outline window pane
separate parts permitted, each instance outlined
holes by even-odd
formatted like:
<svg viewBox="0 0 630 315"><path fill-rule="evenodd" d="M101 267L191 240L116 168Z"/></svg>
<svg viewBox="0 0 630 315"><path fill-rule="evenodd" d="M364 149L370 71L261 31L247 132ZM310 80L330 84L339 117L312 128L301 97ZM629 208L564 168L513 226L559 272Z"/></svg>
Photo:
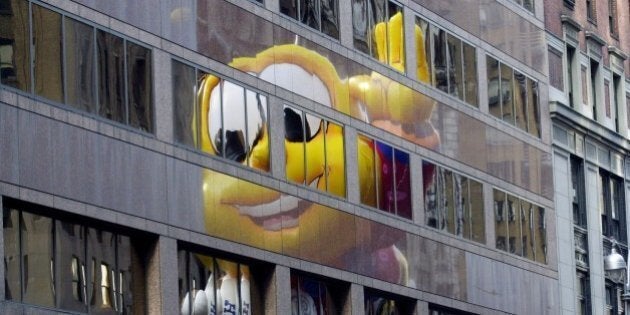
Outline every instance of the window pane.
<svg viewBox="0 0 630 315"><path fill-rule="evenodd" d="M223 157L238 162L245 162L247 153L246 148L245 95L245 89L238 85L227 81L223 81L222 105L223 107L223 139L222 143L217 145L220 152L223 152Z"/></svg>
<svg viewBox="0 0 630 315"><path fill-rule="evenodd" d="M128 95L129 125L143 131L149 132L153 132L153 112L152 108L153 104L152 77L152 64L151 51L146 48L127 41L127 61Z"/></svg>
<svg viewBox="0 0 630 315"><path fill-rule="evenodd" d="M295 19L297 19L298 15L298 1L296 0L279 0L280 10L280 12L291 17Z"/></svg>
<svg viewBox="0 0 630 315"><path fill-rule="evenodd" d="M85 251L85 239L84 228L80 225L60 221L56 221L56 238L57 266L59 281L59 308L82 312L87 312L86 297L87 291L85 275L86 262Z"/></svg>
<svg viewBox="0 0 630 315"><path fill-rule="evenodd" d="M433 82L434 86L443 91L448 93L448 84L447 63L446 40L446 32L443 30L435 27L431 27L431 32L433 40L433 51L432 55L433 61Z"/></svg>
<svg viewBox="0 0 630 315"><path fill-rule="evenodd" d="M529 133L537 137L540 137L539 99L538 94L538 82L531 79L527 78L527 88L528 92L527 94L529 99L527 108L528 130Z"/></svg>
<svg viewBox="0 0 630 315"><path fill-rule="evenodd" d="M115 292L116 296L117 310L125 314L131 314L135 313L133 308L133 298L132 289L134 285L134 275L132 272L132 262L139 257L134 257L134 249L128 236L118 235L117 256L117 275Z"/></svg>
<svg viewBox="0 0 630 315"><path fill-rule="evenodd" d="M448 35L447 49L448 69L449 93L463 100L464 95L463 90L463 85L462 80L463 76L462 61L462 44L461 40L449 34Z"/></svg>
<svg viewBox="0 0 630 315"><path fill-rule="evenodd" d="M458 174L454 174L455 178L455 204L457 224L456 227L456 235L471 239L471 218L469 196L469 181L467 177Z"/></svg>
<svg viewBox="0 0 630 315"><path fill-rule="evenodd" d="M241 303L240 305L243 315L248 315L253 314L254 310L252 304L252 282L250 269L248 265L239 264L240 270L240 295Z"/></svg>
<svg viewBox="0 0 630 315"><path fill-rule="evenodd" d="M238 266L236 263L225 260L221 260L217 259L218 269L218 273L217 286L217 298L219 298L218 302L219 314L239 314L239 310L240 302L239 304L238 270Z"/></svg>
<svg viewBox="0 0 630 315"><path fill-rule="evenodd" d="M54 282L53 234L53 221L49 218L23 212L21 225L22 233L22 249L24 290L22 302L50 307L55 307Z"/></svg>
<svg viewBox="0 0 630 315"><path fill-rule="evenodd" d="M430 42L431 36L429 30L429 23L426 21L416 16L416 25L415 29L416 43L417 47L416 48L418 68L417 78L418 80L426 83L430 83L431 73L431 47Z"/></svg>
<svg viewBox="0 0 630 315"><path fill-rule="evenodd" d="M398 150L394 150L395 166L395 179L396 207L397 215L406 218L411 219L412 215L411 200L410 165L409 154Z"/></svg>
<svg viewBox="0 0 630 315"><path fill-rule="evenodd" d="M488 91L488 104L490 113L494 116L500 118L502 117L501 108L501 89L499 68L499 64L497 60L488 56L486 59L487 67Z"/></svg>
<svg viewBox="0 0 630 315"><path fill-rule="evenodd" d="M297 183L304 183L305 171L305 165L304 142L306 136L305 132L310 133L310 125L306 124L303 117L302 111L294 109L285 105L284 112L285 138L286 166L286 173L287 179Z"/></svg>
<svg viewBox="0 0 630 315"><path fill-rule="evenodd" d="M501 84L502 106L502 119L507 122L511 124L515 124L513 104L513 69L505 64L501 64Z"/></svg>
<svg viewBox="0 0 630 315"><path fill-rule="evenodd" d="M517 255L522 255L522 245L520 215L520 201L517 197L508 194L507 212L508 224L508 228L509 240L508 238L509 252Z"/></svg>
<svg viewBox="0 0 630 315"><path fill-rule="evenodd" d="M549 80L550 85L559 90L564 90L564 81L563 74L564 76L563 63L562 53L550 47L548 49L549 75ZM570 60L567 61L570 63Z"/></svg>
<svg viewBox="0 0 630 315"><path fill-rule="evenodd" d="M470 194L470 205L472 233L471 239L481 243L485 243L485 221L483 199L483 187L481 183L473 180L469 180Z"/></svg>
<svg viewBox="0 0 630 315"><path fill-rule="evenodd" d="M352 16L353 32L354 48L371 55L372 40L372 34L371 30L374 25L374 9L371 2L360 0L352 0Z"/></svg>
<svg viewBox="0 0 630 315"><path fill-rule="evenodd" d="M545 210L541 207L534 207L538 209L537 213L534 217L536 221L535 220L536 236L535 234L536 251L535 255L536 257L536 261L547 264L547 250L546 229Z"/></svg>
<svg viewBox="0 0 630 315"><path fill-rule="evenodd" d="M324 173L326 167L325 126L324 127L325 122L320 117L306 113L304 122L305 122L306 141L305 142L305 161L306 179L305 184L323 191L327 191L326 182L326 177Z"/></svg>
<svg viewBox="0 0 630 315"><path fill-rule="evenodd" d="M345 197L346 193L345 188L345 164L344 141L344 132L342 126L331 122L327 122L326 127L326 148L326 168L325 168L327 183L327 191L332 194L341 197Z"/></svg>
<svg viewBox="0 0 630 315"><path fill-rule="evenodd" d="M393 148L386 144L376 141L377 163L380 159L380 166L377 164L377 192L379 200L379 204L378 208L387 212L395 214L395 207L394 198L395 193L394 188L394 179L393 156Z"/></svg>
<svg viewBox="0 0 630 315"><path fill-rule="evenodd" d="M317 30L320 30L320 19L321 15L318 1L312 0L299 0L301 8L300 17L300 21L305 24Z"/></svg>
<svg viewBox="0 0 630 315"><path fill-rule="evenodd" d="M190 314L190 306L191 308L189 293L191 286L189 282L189 268L188 263L190 254L186 251L182 250L179 250L177 256L178 254L178 286L179 290L180 312L182 315L186 315Z"/></svg>
<svg viewBox="0 0 630 315"><path fill-rule="evenodd" d="M464 73L465 97L465 102L475 106L479 105L478 104L478 86L477 79L476 50L473 46L463 43Z"/></svg>
<svg viewBox="0 0 630 315"><path fill-rule="evenodd" d="M494 201L495 223L496 247L497 249L507 251L508 249L507 244L508 240L507 221L507 202L505 193L494 189Z"/></svg>
<svg viewBox="0 0 630 315"><path fill-rule="evenodd" d="M19 211L5 208L3 212L3 226L4 248L5 287L5 298L8 300L13 300L19 303L22 299L21 290L20 250L20 240L19 236L20 230L20 220Z"/></svg>
<svg viewBox="0 0 630 315"><path fill-rule="evenodd" d="M438 204L442 206L438 207L443 214L442 217L444 217L446 221L446 228L449 233L455 234L456 230L456 225L457 221L455 211L455 190L454 174L449 170L444 169L440 168L438 174L442 179L442 180L438 182L443 184L438 186Z"/></svg>
<svg viewBox="0 0 630 315"><path fill-rule="evenodd" d="M361 203L375 208L377 204L376 183L375 156L374 145L374 140L360 134L357 136L358 174Z"/></svg>
<svg viewBox="0 0 630 315"><path fill-rule="evenodd" d="M64 102L63 81L62 42L62 38L61 15L60 14L44 8L37 5L33 5L33 35L34 57L35 93L48 99L58 102Z"/></svg>
<svg viewBox="0 0 630 315"><path fill-rule="evenodd" d="M96 113L96 95L94 51L95 47L94 42L94 28L88 25L66 17L65 20L65 29L64 33L65 49L66 85L66 100L68 104L82 111L92 113Z"/></svg>
<svg viewBox="0 0 630 315"><path fill-rule="evenodd" d="M111 274L115 265L116 251L115 253L116 239L113 233L92 228L87 228L88 258L90 266L89 275L89 298L90 310L93 312L98 309L97 314L113 314L115 309L113 303L113 291L114 287L113 278Z"/></svg>
<svg viewBox="0 0 630 315"><path fill-rule="evenodd" d="M424 203L425 210L426 224L437 229L439 220L437 208L437 173L435 165L426 161L422 161L423 179Z"/></svg>
<svg viewBox="0 0 630 315"><path fill-rule="evenodd" d="M247 133L247 149L249 153L249 166L264 171L269 171L270 167L269 157L268 122L267 99L264 95L248 90L246 91Z"/></svg>
<svg viewBox="0 0 630 315"><path fill-rule="evenodd" d="M321 6L321 31L326 34L334 38L339 38L339 29L338 20L339 22L338 14L339 0L320 0Z"/></svg>
<svg viewBox="0 0 630 315"><path fill-rule="evenodd" d="M523 257L533 260L535 259L534 254L535 249L534 246L533 223L532 219L534 213L532 205L528 201L521 200L520 208L521 224L522 237L523 249Z"/></svg>
<svg viewBox="0 0 630 315"><path fill-rule="evenodd" d="M123 123L126 123L125 90L124 59L123 39L98 29L97 34L98 79L99 115L108 119Z"/></svg>
<svg viewBox="0 0 630 315"><path fill-rule="evenodd" d="M25 1L12 1L12 15L2 17L4 25L9 27L3 27L0 31L0 83L9 86L25 91L30 92L30 61L29 18L29 2Z"/></svg>
<svg viewBox="0 0 630 315"><path fill-rule="evenodd" d="M527 131L527 96L526 77L521 73L517 71L514 71L514 105L516 124L521 130Z"/></svg>
<svg viewBox="0 0 630 315"><path fill-rule="evenodd" d="M196 102L196 78L195 69L176 60L172 60L172 79L173 89L172 87L173 99L174 133L175 141L189 146L194 147L198 136L192 132L199 129L199 124L194 120L198 116Z"/></svg>

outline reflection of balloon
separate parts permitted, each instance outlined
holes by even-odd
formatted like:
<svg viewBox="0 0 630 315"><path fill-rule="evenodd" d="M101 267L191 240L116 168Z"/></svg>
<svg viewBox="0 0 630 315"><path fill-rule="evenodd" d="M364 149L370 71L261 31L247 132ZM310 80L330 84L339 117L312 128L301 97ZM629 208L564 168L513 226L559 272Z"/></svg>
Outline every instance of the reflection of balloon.
<svg viewBox="0 0 630 315"><path fill-rule="evenodd" d="M209 314L216 314L216 304L215 297L214 278L214 274L211 274L208 279L204 291L207 298L209 309Z"/></svg>
<svg viewBox="0 0 630 315"><path fill-rule="evenodd" d="M296 291L292 289L291 305L292 303L292 315L317 315L317 308L313 299L310 295L305 292L300 288Z"/></svg>
<svg viewBox="0 0 630 315"><path fill-rule="evenodd" d="M203 192L206 230L213 235L275 251L292 254L316 255L324 262L334 261L345 255L349 255L365 242L372 248L382 248L389 260L380 268L374 267L375 276L399 283L406 283L406 259L393 244L401 237L393 234L385 240L370 240L369 236L346 237L319 232L324 228L333 231L343 231L343 224L355 224L351 219L344 223L335 210L233 177L209 170L203 170ZM439 138L429 121L434 104L431 99L423 97L397 82L377 73L341 79L332 63L325 57L314 51L297 45L288 44L271 47L250 58L237 58L231 64L234 68L260 77L281 87L303 95L309 93L317 102L354 117L365 117L366 122L400 135L413 142L433 148L439 144ZM294 142L291 135L284 142L287 179L311 185L341 196L345 195L345 168L343 130L341 126L323 122L309 126L314 136ZM222 104L222 111L236 111L243 106L242 101L230 102L240 97L232 97L219 91L224 83L217 77L208 74L201 81L198 96L200 107L200 148L212 154L222 154L214 138L220 132L226 133L219 124L212 104ZM383 60L399 70L404 69L404 53L402 43L402 17L397 13L389 22L388 29L394 36L384 37L383 23L378 24L375 33L378 51L391 51ZM269 137L265 120L257 140L243 150L237 150L234 160L254 168L266 171L270 170L269 151ZM375 155L372 147L359 143L359 172L373 172L362 160L361 156ZM418 79L428 81L426 59L418 59ZM238 293L222 286L223 301ZM222 281L236 290L236 279L234 274ZM422 36L417 30L416 39L418 49L424 51ZM360 190L376 182L372 176L370 181L360 182ZM235 132L233 140L242 143L243 133ZM374 263L379 265L383 260L375 258ZM374 167L381 167L380 157ZM394 270L395 275L389 275L389 268Z"/></svg>

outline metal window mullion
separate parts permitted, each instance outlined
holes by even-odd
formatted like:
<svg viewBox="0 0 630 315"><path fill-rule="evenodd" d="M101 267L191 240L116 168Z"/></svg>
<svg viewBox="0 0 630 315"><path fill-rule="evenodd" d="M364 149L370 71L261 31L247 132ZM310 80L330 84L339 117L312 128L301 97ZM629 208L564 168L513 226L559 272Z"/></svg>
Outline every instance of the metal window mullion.
<svg viewBox="0 0 630 315"><path fill-rule="evenodd" d="M303 162L303 169L302 167L303 177L302 184L304 185L308 185L307 180L308 171L307 166L307 157L306 144L307 138L306 129L307 119L305 115L306 115L304 111L300 110L300 114L302 126L302 133L303 135L302 140Z"/></svg>
<svg viewBox="0 0 630 315"><path fill-rule="evenodd" d="M397 191L398 186L397 181L397 175L396 168L395 153L396 149L392 147L391 159L392 163L392 170L393 176L391 189L392 189L393 200L394 204L393 210L395 215L398 215L397 200L397 195L398 189Z"/></svg>
<svg viewBox="0 0 630 315"><path fill-rule="evenodd" d="M327 131L329 127L329 122L325 120L322 120L321 124L322 124L321 128L322 128L324 143L324 171L322 175L324 178L325 184L326 184L324 188L327 193L329 190L328 172L329 168L328 169L327 152Z"/></svg>
<svg viewBox="0 0 630 315"><path fill-rule="evenodd" d="M318 27L318 31L320 31L321 32L323 27L322 26L322 21L321 17L322 13L322 9L321 0L313 0L311 1L315 1L314 8L315 10L316 8Z"/></svg>
<svg viewBox="0 0 630 315"><path fill-rule="evenodd" d="M125 108L123 122L126 126L130 124L129 119L129 83L128 66L127 39L123 39L123 68L124 74L123 72L124 82L124 98Z"/></svg>
<svg viewBox="0 0 630 315"><path fill-rule="evenodd" d="M67 73L68 72L67 67L66 57L67 53L66 42L66 33L65 22L68 17L62 14L61 17L61 58L60 62L62 63L62 83L63 103L68 104Z"/></svg>
<svg viewBox="0 0 630 315"><path fill-rule="evenodd" d="M225 82L224 80L220 80L219 89L220 87L220 103L221 131L221 151L220 156L224 158L226 157L225 153L226 145L226 137L224 113L224 102L225 92L224 85L225 87ZM212 135L209 136L212 137Z"/></svg>
<svg viewBox="0 0 630 315"><path fill-rule="evenodd" d="M30 61L29 59L30 82L30 93L35 94L35 75L34 71L35 65L35 47L33 39L34 32L33 27L33 7L32 9L33 4L29 0L28 7L29 35L28 43L29 47L29 53Z"/></svg>
<svg viewBox="0 0 630 315"><path fill-rule="evenodd" d="M243 88L244 110L244 120L245 124L244 128L245 136L244 134L245 142L244 146L245 148L245 162L248 166L250 165L249 160L251 148L249 148L249 143L250 143L249 139L248 124L248 109L247 88Z"/></svg>
<svg viewBox="0 0 630 315"><path fill-rule="evenodd" d="M100 99L99 82L99 73L100 71L98 54L97 29L94 27L92 27L93 51L93 66L94 68L92 72L95 97L95 115L99 116L100 110L100 104L99 97Z"/></svg>

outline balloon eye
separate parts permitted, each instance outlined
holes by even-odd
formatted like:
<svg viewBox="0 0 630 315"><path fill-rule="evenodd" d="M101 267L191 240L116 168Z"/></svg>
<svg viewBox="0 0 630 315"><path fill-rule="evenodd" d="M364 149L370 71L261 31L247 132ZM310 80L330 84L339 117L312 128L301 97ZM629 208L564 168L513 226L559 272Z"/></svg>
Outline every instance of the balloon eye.
<svg viewBox="0 0 630 315"><path fill-rule="evenodd" d="M219 85L212 91L209 112L209 134L213 148L218 155L239 162L244 162L251 151L263 135L266 127L266 98L259 94L227 81L221 81Z"/></svg>

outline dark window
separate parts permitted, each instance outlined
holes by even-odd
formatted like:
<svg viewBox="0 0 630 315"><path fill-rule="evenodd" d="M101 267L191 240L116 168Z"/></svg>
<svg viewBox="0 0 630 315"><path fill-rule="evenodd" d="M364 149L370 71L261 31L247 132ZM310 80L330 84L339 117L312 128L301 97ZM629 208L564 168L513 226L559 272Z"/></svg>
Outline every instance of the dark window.
<svg viewBox="0 0 630 315"><path fill-rule="evenodd" d="M339 25L338 0L280 0L280 11L285 14L293 18L310 27L322 32L327 35L337 39L339 38Z"/></svg>
<svg viewBox="0 0 630 315"><path fill-rule="evenodd" d="M88 25L66 17L64 20L65 33L64 37L65 47L64 54L65 58L66 84L66 100L67 104L80 110L91 113L96 113L96 77L94 27Z"/></svg>
<svg viewBox="0 0 630 315"><path fill-rule="evenodd" d="M591 315L590 283L588 271L581 271L577 270L576 273L576 293L578 301L577 310L578 315Z"/></svg>
<svg viewBox="0 0 630 315"><path fill-rule="evenodd" d="M407 298L387 293L366 288L365 290L364 297L365 314L368 315L393 314L414 314L415 302Z"/></svg>
<svg viewBox="0 0 630 315"><path fill-rule="evenodd" d="M291 275L291 304L292 314L298 315L303 314L318 314L322 315L333 314L340 314L342 310L345 296L347 296L347 288L343 288L339 285L330 281L326 281L309 276L292 272Z"/></svg>
<svg viewBox="0 0 630 315"><path fill-rule="evenodd" d="M132 238L127 235L91 225L86 225L82 219L60 219L20 210L19 208L8 207L3 209L5 239L11 241L10 246L5 246L5 298L13 301L84 313L130 314L143 312L143 303L133 304L134 300L143 301L145 280L142 271L144 267L139 257L143 256L147 247L146 241L144 237Z"/></svg>
<svg viewBox="0 0 630 315"><path fill-rule="evenodd" d="M62 48L63 47L62 34L62 15L37 5L32 5L32 32L33 54L34 92L38 95L54 101L60 103L64 102L64 88Z"/></svg>
<svg viewBox="0 0 630 315"><path fill-rule="evenodd" d="M575 48L571 46L567 46L566 51L566 61L567 67L566 73L569 104L571 107L575 107L574 94L574 78L576 76L574 72L576 71Z"/></svg>
<svg viewBox="0 0 630 315"><path fill-rule="evenodd" d="M584 166L583 161L579 158L572 155L570 160L571 166L571 184L572 182L571 190L572 194L573 218L574 225L586 229L587 227L587 217L586 208L584 174Z"/></svg>
<svg viewBox="0 0 630 315"><path fill-rule="evenodd" d="M625 204L625 201L623 187L623 180L603 170L600 170L600 189L599 208L602 221L602 231L603 235L609 238L614 239L621 243L626 244Z"/></svg>
<svg viewBox="0 0 630 315"><path fill-rule="evenodd" d="M27 92L31 91L30 57L31 53L29 35L29 2L25 1L0 1L9 7L13 2L14 7L10 8L10 14L0 16L0 22L4 26L0 33L0 84L16 88Z"/></svg>
<svg viewBox="0 0 630 315"><path fill-rule="evenodd" d="M619 99L621 87L621 78L619 75L613 74L613 84L612 88L613 88L612 92L613 94L610 101L612 104L612 111L614 116L615 126L615 132L621 132L619 123L620 123L619 117L620 113L619 109L620 99Z"/></svg>

